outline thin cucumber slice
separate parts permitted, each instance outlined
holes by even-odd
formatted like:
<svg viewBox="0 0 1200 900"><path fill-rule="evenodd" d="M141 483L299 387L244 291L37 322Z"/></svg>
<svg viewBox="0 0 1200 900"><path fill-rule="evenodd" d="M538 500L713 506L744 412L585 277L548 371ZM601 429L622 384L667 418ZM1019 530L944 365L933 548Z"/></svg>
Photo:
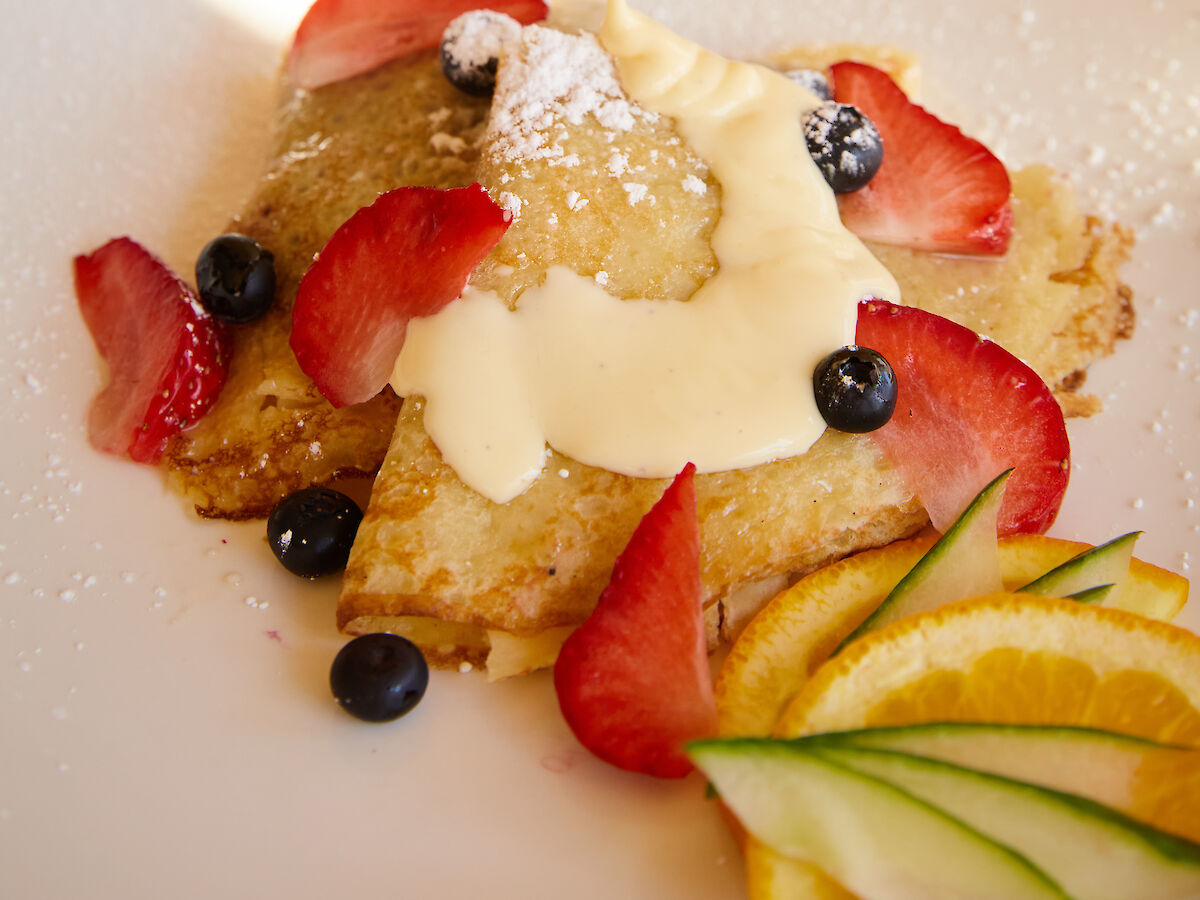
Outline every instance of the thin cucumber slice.
<svg viewBox="0 0 1200 900"><path fill-rule="evenodd" d="M952 816L879 779L853 771L796 742L749 738L698 741L688 745L688 753L750 833L777 852L812 862L857 896L879 900L1035 900L1067 897L1056 884L1018 853L992 840Z"/></svg>
<svg viewBox="0 0 1200 900"><path fill-rule="evenodd" d="M839 651L847 644L863 635L904 617L962 599L1003 590L997 539L997 517L1003 498L1004 486L1011 473L1011 469L1004 472L985 487L958 518L888 595L876 610L838 647Z"/></svg>
<svg viewBox="0 0 1200 900"><path fill-rule="evenodd" d="M1142 532L1132 532L1120 536L1106 543L1086 550L1022 587L1017 591L1044 596L1072 597L1080 592L1102 585L1110 584L1114 586L1111 597L1114 602L1118 600L1128 574L1135 543Z"/></svg>
<svg viewBox="0 0 1200 900"><path fill-rule="evenodd" d="M1159 900L1195 900L1200 897L1200 845L1158 831L1087 799L941 761L899 752L825 745L815 752L832 762L885 781L941 809L1027 858L1077 900L1129 900L1141 897Z"/></svg>
<svg viewBox="0 0 1200 900"><path fill-rule="evenodd" d="M1116 584L1103 584L1098 586L1082 590L1072 593L1066 595L1065 599L1070 599L1083 604L1103 605L1106 599L1115 593Z"/></svg>
<svg viewBox="0 0 1200 900"><path fill-rule="evenodd" d="M823 734L804 739L808 743L905 752L964 766L1087 798L1135 818L1145 814L1138 806L1138 785L1146 777L1175 780L1200 773L1200 750L1157 742L1103 730L1071 726L1013 725L956 722L921 724ZM1194 821L1195 829L1181 832L1195 839L1200 833L1200 805L1190 813L1183 809L1176 821Z"/></svg>

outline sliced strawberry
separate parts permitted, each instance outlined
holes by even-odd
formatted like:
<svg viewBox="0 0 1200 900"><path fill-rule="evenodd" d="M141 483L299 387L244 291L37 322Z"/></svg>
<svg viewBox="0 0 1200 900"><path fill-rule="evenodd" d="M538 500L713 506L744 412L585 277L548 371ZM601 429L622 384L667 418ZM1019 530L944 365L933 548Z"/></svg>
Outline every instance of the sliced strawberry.
<svg viewBox="0 0 1200 900"><path fill-rule="evenodd" d="M229 356L226 332L201 305L193 289L138 243L124 236L111 241L89 255L77 256L74 261L75 290L83 317L98 350L110 367L111 381L91 402L88 418L89 441L98 449L118 455L127 454L138 462L157 462L170 438L196 422L214 404L225 381Z"/></svg>
<svg viewBox="0 0 1200 900"><path fill-rule="evenodd" d="M681 749L686 741L715 733L716 711L702 621L698 523L693 464L688 464L640 523L614 567L611 579L591 617L565 641L554 669L555 688L566 721L583 745L603 760L624 769L665 778L684 777L693 767Z"/></svg>
<svg viewBox="0 0 1200 900"><path fill-rule="evenodd" d="M408 323L413 317L432 315L459 296L473 270L507 230L512 215L495 203L480 185L446 190L424 187L403 187L381 195L374 204L359 210L337 230L302 278L293 309L291 345L300 365L330 402L339 407L369 400L386 385L404 340Z"/></svg>
<svg viewBox="0 0 1200 900"><path fill-rule="evenodd" d="M1061 410L1048 387L1033 370L1002 347L949 320L918 309L872 300L859 305L856 342L884 354L895 370L898 389L897 406L888 424L872 433L928 511L934 526L943 532L989 481L1012 466L1016 469L1008 481L998 523L999 533L1044 532L1054 521L1066 490L1069 473L1069 443Z"/></svg>
<svg viewBox="0 0 1200 900"><path fill-rule="evenodd" d="M459 15L480 8L489 8L506 14L525 24L542 20L549 13L545 0L316 0L303 19L295 35L289 58L289 74L296 87L312 89L369 71L389 61L423 49L437 47L448 24Z"/></svg>
<svg viewBox="0 0 1200 900"><path fill-rule="evenodd" d="M1007 249L1012 229L1011 184L1005 167L985 146L911 102L886 73L863 63L841 62L830 69L836 101L856 106L875 124L883 140L883 164L867 186L855 192L838 196L842 219L848 228L863 239L929 251L1002 255Z"/></svg>

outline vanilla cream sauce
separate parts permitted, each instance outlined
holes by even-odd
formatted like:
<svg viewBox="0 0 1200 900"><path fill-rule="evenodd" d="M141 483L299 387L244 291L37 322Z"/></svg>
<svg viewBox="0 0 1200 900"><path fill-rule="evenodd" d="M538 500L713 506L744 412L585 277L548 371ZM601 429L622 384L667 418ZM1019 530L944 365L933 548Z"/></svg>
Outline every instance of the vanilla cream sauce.
<svg viewBox="0 0 1200 900"><path fill-rule="evenodd" d="M425 396L425 429L463 481L497 503L520 494L539 476L549 446L584 463L631 476L666 477L691 460L702 473L744 467L803 453L826 427L813 400L812 370L826 354L853 341L858 300L872 296L898 302L899 289L891 275L841 223L835 198L808 153L799 121L817 101L811 93L764 67L724 59L674 34L618 0L610 0L599 39L616 61L623 88L644 108L673 118L679 130L722 185L722 211L712 239L720 270L685 303L616 299L592 280L556 266L541 286L526 290L512 312L494 294L471 288L435 316L412 320L391 380L397 394Z"/></svg>

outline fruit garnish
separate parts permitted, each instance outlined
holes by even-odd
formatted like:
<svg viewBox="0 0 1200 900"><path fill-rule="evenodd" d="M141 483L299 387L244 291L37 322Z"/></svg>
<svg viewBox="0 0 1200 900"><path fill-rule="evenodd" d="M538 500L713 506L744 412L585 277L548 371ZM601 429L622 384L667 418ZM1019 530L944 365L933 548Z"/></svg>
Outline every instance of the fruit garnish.
<svg viewBox="0 0 1200 900"><path fill-rule="evenodd" d="M824 734L808 739L822 744L901 751L969 767L1092 800L1152 826L1194 841L1200 841L1200 750L1168 745L1103 730L1070 726L1002 725L987 723L942 722Z"/></svg>
<svg viewBox="0 0 1200 900"><path fill-rule="evenodd" d="M1104 604L1117 586L1113 584L1103 584L1095 587L1082 589L1071 593L1062 592L1065 599L1070 599L1080 603L1089 604L1089 603ZM1051 596L1056 596L1059 592L1047 592L1042 595Z"/></svg>
<svg viewBox="0 0 1200 900"><path fill-rule="evenodd" d="M845 194L861 190L876 174L883 160L883 147L879 133L870 119L854 106L843 103L828 101L808 111L803 118L804 135L809 152L831 189L837 194Z"/></svg>
<svg viewBox="0 0 1200 900"><path fill-rule="evenodd" d="M749 623L731 649L719 673L715 689L722 735L768 735L788 702L841 643L919 563L933 545L935 539L923 537L898 542L842 560L808 575L773 600ZM1179 613L1188 597L1187 579L1134 558L1121 593L1109 596L1108 605L1167 621ZM1005 585L1014 590L1089 549L1088 545L1037 535L1016 535L999 540L1000 574Z"/></svg>
<svg viewBox="0 0 1200 900"><path fill-rule="evenodd" d="M504 234L512 215L494 202L479 184L461 188L402 187L388 192L350 217L332 236L301 280L294 306L290 344L302 369L336 408L372 399L388 382L412 317L433 315L460 295L472 271Z"/></svg>
<svg viewBox="0 0 1200 900"><path fill-rule="evenodd" d="M308 487L292 493L278 503L267 519L267 540L275 556L288 571L304 577L316 577L340 571L344 569L363 514L353 499L338 491L325 487Z"/></svg>
<svg viewBox="0 0 1200 900"><path fill-rule="evenodd" d="M882 427L891 417L894 411L897 393L895 374L889 363L880 353L867 347L847 346L833 352L819 363L813 374L814 394L819 411L827 424L837 430L854 433L866 433Z"/></svg>
<svg viewBox="0 0 1200 900"><path fill-rule="evenodd" d="M813 866L804 865L793 859L776 853L758 844L754 838L747 837L743 855L743 863L746 874L747 893L749 900L759 900L804 898L804 900L862 900Z"/></svg>
<svg viewBox="0 0 1200 900"><path fill-rule="evenodd" d="M693 467L689 462L639 524L615 564L612 576L592 615L565 641L554 668L555 689L566 721L581 743L598 757L623 769L666 778L684 777L693 767L682 748L686 741L715 733L716 714L702 620L698 522Z"/></svg>
<svg viewBox="0 0 1200 900"><path fill-rule="evenodd" d="M88 438L95 448L116 455L127 455L139 462L157 463L170 438L196 422L214 405L226 378L229 354L227 337L222 327L204 310L191 287L142 246L127 237L113 239L92 253L74 257L75 291L83 318L99 352L110 368L110 383L93 399L88 412Z"/></svg>
<svg viewBox="0 0 1200 900"><path fill-rule="evenodd" d="M500 56L519 41L522 25L509 15L491 10L475 10L455 18L446 29L442 37L439 50L443 73L449 82L466 94L479 97L491 97L494 91Z"/></svg>
<svg viewBox="0 0 1200 900"><path fill-rule="evenodd" d="M461 14L484 6L508 14L525 25L546 18L548 8L544 0L411 0L316 0L299 25L293 41L288 62L289 76L297 87L312 89L367 72L394 59L422 50L437 47L448 24Z"/></svg>
<svg viewBox="0 0 1200 900"><path fill-rule="evenodd" d="M775 725L774 733L782 737L927 722L962 721L1023 724L1080 725L1132 735L1167 744L1200 747L1200 639L1189 632L1124 611L1020 594L999 594L958 603L904 619L859 640L818 670ZM809 878L821 883L822 873L801 862L784 859L759 842L747 840L748 870L762 874L763 884L752 896L773 898L775 888ZM1153 825L1171 831L1175 820L1166 816ZM1178 815L1196 817L1194 808ZM1165 773L1146 772L1147 779Z"/></svg>
<svg viewBox="0 0 1200 900"><path fill-rule="evenodd" d="M1096 547L1081 543L1035 535L1014 535L1000 540L1002 571L1006 586L1024 592L1030 584L1058 569L1074 569L1076 578L1068 588L1075 587L1086 580L1098 584L1116 581L1116 587L1104 604L1156 619L1170 622L1183 608L1190 593L1187 578L1132 557L1123 576L1112 568L1126 548L1130 547L1132 535L1125 535Z"/></svg>
<svg viewBox="0 0 1200 900"><path fill-rule="evenodd" d="M841 646L905 616L937 607L951 601L1002 590L996 525L998 512L1003 500L1005 484L1012 474L1010 470L1003 473L985 487L961 515L888 594L883 601L846 639Z"/></svg>
<svg viewBox="0 0 1200 900"><path fill-rule="evenodd" d="M817 744L819 756L864 775L880 779L945 812L1022 855L1060 886L1068 896L1082 900L1124 900L1137 896L1188 898L1200 896L1200 847L1082 797L1073 796L960 765L888 749L841 747ZM1071 756L1071 748L1065 741L1059 751Z"/></svg>
<svg viewBox="0 0 1200 900"><path fill-rule="evenodd" d="M857 641L820 669L791 703L777 725L778 733L791 735L937 721L982 721L998 723L1077 725L1115 731L1160 742L1200 747L1200 638L1189 631L1121 610L1020 594L999 594L952 604L896 622Z"/></svg>
<svg viewBox="0 0 1200 900"><path fill-rule="evenodd" d="M1006 252L1012 229L1011 184L1006 168L983 144L964 135L957 127L941 121L911 101L884 71L861 63L843 61L830 68L835 101L855 106L873 122L882 138L885 159L868 186L839 198L842 219L849 229L863 239L936 252L1001 255Z"/></svg>
<svg viewBox="0 0 1200 900"><path fill-rule="evenodd" d="M423 697L428 686L429 672L425 658L415 644L401 636L383 632L358 636L341 648L331 665L330 685L334 698L343 709L360 719L371 722L391 721L408 713Z"/></svg>
<svg viewBox="0 0 1200 900"><path fill-rule="evenodd" d="M895 413L886 425L872 433L927 510L936 529L944 531L982 487L1006 469L1016 469L1007 484L998 524L1000 533L1043 532L1054 522L1068 484L1070 448L1062 412L1048 387L1031 368L998 345L949 320L921 310L874 300L860 303L856 336L857 342L881 352L896 372L898 395Z"/></svg>
<svg viewBox="0 0 1200 900"><path fill-rule="evenodd" d="M1030 862L992 838L881 779L855 771L802 742L786 742L747 738L697 742L688 749L723 801L752 835L786 857L809 861L861 898L921 898L925 900L1011 900L1015 898L1066 900L1066 895Z"/></svg>
<svg viewBox="0 0 1200 900"><path fill-rule="evenodd" d="M1119 594L1128 575L1134 546L1141 532L1131 532L1098 546L1090 548L1019 588L1020 592L1048 596L1069 596L1075 593L1106 585Z"/></svg>
<svg viewBox="0 0 1200 900"><path fill-rule="evenodd" d="M273 254L263 248L251 237L237 233L226 233L215 238L204 247L198 257L195 269L197 291L204 306L215 318L236 324L244 324L258 319L268 311L274 301L276 282Z"/></svg>

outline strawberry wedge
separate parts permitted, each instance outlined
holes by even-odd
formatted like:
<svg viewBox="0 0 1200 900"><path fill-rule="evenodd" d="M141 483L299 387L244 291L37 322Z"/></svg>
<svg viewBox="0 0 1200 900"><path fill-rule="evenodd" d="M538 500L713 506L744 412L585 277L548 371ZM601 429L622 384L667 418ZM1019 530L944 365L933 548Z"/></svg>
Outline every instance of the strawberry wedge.
<svg viewBox="0 0 1200 900"><path fill-rule="evenodd" d="M895 371L898 388L897 405L890 421L872 434L925 507L936 529L944 532L982 488L1005 469L1016 468L1007 483L998 521L999 534L1044 533L1055 519L1068 484L1070 447L1060 406L1038 374L1002 347L945 318L914 308L874 300L860 303L855 342L883 353Z"/></svg>
<svg viewBox="0 0 1200 900"><path fill-rule="evenodd" d="M100 355L110 366L110 382L92 401L88 415L88 437L94 448L116 455L127 455L138 462L157 463L170 438L193 424L213 406L226 379L229 355L227 333L201 305L194 291L155 256L130 238L122 237L74 260L75 289L81 313Z"/></svg>
<svg viewBox="0 0 1200 900"><path fill-rule="evenodd" d="M870 65L845 61L830 68L836 102L854 105L874 123L883 141L883 162L872 180L862 190L838 196L843 223L861 239L937 252L996 255L1006 253L1012 230L1011 181L1003 164L985 146L911 102L886 73Z"/></svg>
<svg viewBox="0 0 1200 900"><path fill-rule="evenodd" d="M422 50L437 47L448 24L459 15L480 8L489 8L506 14L525 24L543 20L549 11L543 0L383 0L317 0L305 15L294 37L288 63L290 80L299 88L312 89L370 71L392 60Z"/></svg>
<svg viewBox="0 0 1200 900"><path fill-rule="evenodd" d="M446 190L424 187L404 187L383 194L373 204L358 211L336 231L301 280L294 305L290 343L300 366L336 408L370 400L387 384L412 318L434 314L460 295L471 273L507 230L512 215L495 203L479 184Z"/></svg>
<svg viewBox="0 0 1200 900"><path fill-rule="evenodd" d="M684 777L693 767L681 748L686 741L715 733L716 711L702 621L698 523L693 464L687 465L641 522L615 564L612 577L591 617L565 641L554 669L555 688L565 720L583 745L596 756L622 769L665 778Z"/></svg>

